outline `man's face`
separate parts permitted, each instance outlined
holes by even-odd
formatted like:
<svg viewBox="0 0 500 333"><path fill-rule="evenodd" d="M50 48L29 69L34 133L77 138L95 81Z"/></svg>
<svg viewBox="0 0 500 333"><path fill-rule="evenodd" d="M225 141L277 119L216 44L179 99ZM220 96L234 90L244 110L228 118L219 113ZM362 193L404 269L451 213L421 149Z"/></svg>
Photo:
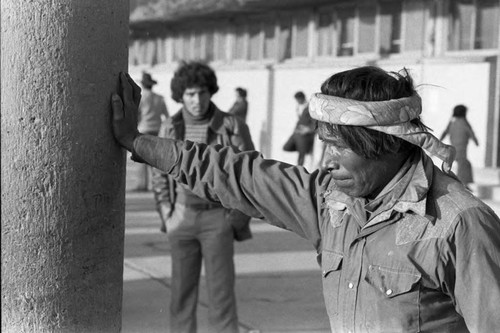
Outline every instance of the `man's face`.
<svg viewBox="0 0 500 333"><path fill-rule="evenodd" d="M359 197L374 198L393 177L388 170L393 170L388 166L393 160L383 157L378 160L373 160L367 159L357 154L345 145L341 140L333 139L325 139L326 148L325 155L325 167L331 175L335 184L341 192L354 197Z"/></svg>
<svg viewBox="0 0 500 333"><path fill-rule="evenodd" d="M182 102L186 110L192 115L196 117L202 116L207 113L210 103L211 95L206 87L191 87L185 89L182 98Z"/></svg>

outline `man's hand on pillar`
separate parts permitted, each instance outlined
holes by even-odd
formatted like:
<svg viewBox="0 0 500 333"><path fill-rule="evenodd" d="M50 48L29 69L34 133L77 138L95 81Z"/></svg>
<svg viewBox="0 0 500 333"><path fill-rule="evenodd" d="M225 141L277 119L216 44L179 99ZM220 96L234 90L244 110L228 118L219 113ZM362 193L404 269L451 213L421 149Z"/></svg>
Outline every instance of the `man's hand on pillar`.
<svg viewBox="0 0 500 333"><path fill-rule="evenodd" d="M137 127L138 121L138 108L141 97L141 89L132 79L128 74L121 72L120 75L120 93L112 93L111 100L113 116L112 123L113 133L119 144L128 150L132 152L134 139L139 135Z"/></svg>

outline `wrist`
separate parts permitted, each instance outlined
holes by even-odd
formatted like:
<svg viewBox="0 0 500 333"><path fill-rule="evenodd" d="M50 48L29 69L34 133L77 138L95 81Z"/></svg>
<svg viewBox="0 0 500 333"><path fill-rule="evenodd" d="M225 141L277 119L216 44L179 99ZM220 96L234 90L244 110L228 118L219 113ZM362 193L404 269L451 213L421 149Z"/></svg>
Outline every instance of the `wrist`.
<svg viewBox="0 0 500 333"><path fill-rule="evenodd" d="M133 134L124 138L121 144L124 148L131 152L133 152L134 148L134 143L137 138L142 135L142 134L137 131Z"/></svg>
<svg viewBox="0 0 500 333"><path fill-rule="evenodd" d="M131 158L133 161L141 163L145 163L145 162L136 152L135 145L137 141L138 138L143 135L142 133L138 132L131 138L130 146L130 150L128 150L132 153Z"/></svg>

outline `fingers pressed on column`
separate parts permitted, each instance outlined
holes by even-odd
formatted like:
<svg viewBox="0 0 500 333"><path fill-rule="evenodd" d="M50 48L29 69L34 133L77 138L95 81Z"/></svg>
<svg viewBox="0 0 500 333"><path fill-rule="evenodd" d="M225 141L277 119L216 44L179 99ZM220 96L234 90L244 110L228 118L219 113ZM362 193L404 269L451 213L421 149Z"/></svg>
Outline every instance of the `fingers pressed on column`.
<svg viewBox="0 0 500 333"><path fill-rule="evenodd" d="M114 120L121 120L124 118L123 109L123 103L119 95L115 93L113 93L111 97L112 101L111 100L112 105L113 117Z"/></svg>
<svg viewBox="0 0 500 333"><path fill-rule="evenodd" d="M132 87L129 82L127 76L127 74L121 71L120 76L120 81L122 90L122 94L123 102L125 105L134 103L133 102L132 97L133 94Z"/></svg>
<svg viewBox="0 0 500 333"><path fill-rule="evenodd" d="M132 89L132 96L134 101L136 105L139 105L139 103L141 99L141 92L142 90L135 82L130 76L128 73L126 75L128 83L131 85Z"/></svg>

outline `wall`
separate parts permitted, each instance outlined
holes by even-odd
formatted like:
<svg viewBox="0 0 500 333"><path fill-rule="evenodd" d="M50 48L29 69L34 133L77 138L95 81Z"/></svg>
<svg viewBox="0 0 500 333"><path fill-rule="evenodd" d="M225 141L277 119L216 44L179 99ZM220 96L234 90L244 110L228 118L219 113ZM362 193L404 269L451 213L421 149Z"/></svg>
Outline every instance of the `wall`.
<svg viewBox="0 0 500 333"><path fill-rule="evenodd" d="M465 104L469 109L469 121L480 143L479 147L469 144L469 156L473 167L485 167L486 122L487 124L490 66L488 62L474 61L460 61L447 59L438 61L430 61L418 64L415 60L394 62L386 61L379 65L386 70L399 72L404 66L408 69L423 100L423 110L422 117L425 124L433 129L434 136L439 137L448 123L454 106L458 104ZM296 104L293 94L301 89L308 98L314 93L320 91L321 84L329 77L335 73L356 67L353 64L313 66L289 63L274 66L274 95L272 101L273 122L271 126L271 153L267 157L291 163L296 163L297 153L283 152L282 147L294 129L297 119L295 111ZM248 90L249 111L248 122L256 148L260 148L260 131L268 117L267 104L269 100L269 71L263 67L248 67L242 68L226 67L214 68L217 72L220 90L212 99L222 110L227 110L234 102L234 88L241 86ZM170 99L169 81L172 76L172 69L165 66L150 68L159 84L154 89L165 96L170 111L179 109L180 105ZM312 168L316 167L320 159L323 144L317 140L314 149L313 158L306 161L306 167ZM140 67L130 69L133 76L140 78Z"/></svg>

